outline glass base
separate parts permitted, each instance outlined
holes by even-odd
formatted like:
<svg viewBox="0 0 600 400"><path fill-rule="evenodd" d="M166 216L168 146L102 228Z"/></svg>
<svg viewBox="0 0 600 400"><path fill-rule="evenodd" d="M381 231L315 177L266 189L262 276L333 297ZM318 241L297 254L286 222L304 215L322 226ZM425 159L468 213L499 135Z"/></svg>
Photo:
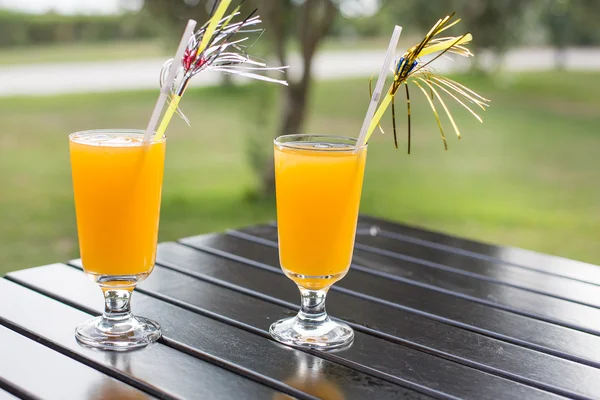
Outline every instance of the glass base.
<svg viewBox="0 0 600 400"><path fill-rule="evenodd" d="M297 316L280 320L271 325L269 331L272 337L279 342L292 346L327 350L345 347L352 343L354 336L353 330L347 325L343 323L334 321L328 317L320 321L304 321Z"/></svg>
<svg viewBox="0 0 600 400"><path fill-rule="evenodd" d="M129 318L118 321L109 320L100 316L84 322L77 326L75 333L76 339L82 344L87 346L104 350L123 351L136 349L144 347L160 338L162 334L160 325L158 323L146 318L133 316Z"/></svg>

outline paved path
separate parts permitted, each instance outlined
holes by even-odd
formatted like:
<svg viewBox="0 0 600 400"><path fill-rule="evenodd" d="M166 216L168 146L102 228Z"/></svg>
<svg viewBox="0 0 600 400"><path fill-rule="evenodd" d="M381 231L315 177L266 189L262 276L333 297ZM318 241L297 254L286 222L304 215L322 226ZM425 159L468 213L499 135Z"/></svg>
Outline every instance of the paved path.
<svg viewBox="0 0 600 400"><path fill-rule="evenodd" d="M0 66L0 96L23 95L43 95L64 93L95 92L158 88L158 73L165 59L144 59L146 60L73 63L56 63L25 65ZM382 50L325 52L316 57L314 71L316 79L336 79L368 76L377 71L384 55ZM509 71L547 70L553 68L554 52L549 49L522 49L512 51L505 56L504 67ZM600 70L600 49L568 49L566 67L575 70ZM469 66L467 60L462 59L452 62L446 59L439 59L435 66L438 71L460 70ZM204 86L218 84L220 77L214 73L204 73L194 79L192 86ZM297 56L290 59L291 75L298 74L301 63ZM488 53L479 56L484 65L493 65L493 59Z"/></svg>

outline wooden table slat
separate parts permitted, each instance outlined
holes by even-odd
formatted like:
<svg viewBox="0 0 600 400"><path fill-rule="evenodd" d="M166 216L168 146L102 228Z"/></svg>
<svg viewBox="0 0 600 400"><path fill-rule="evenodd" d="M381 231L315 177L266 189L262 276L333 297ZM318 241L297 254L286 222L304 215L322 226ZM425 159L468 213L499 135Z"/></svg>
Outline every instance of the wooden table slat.
<svg viewBox="0 0 600 400"><path fill-rule="evenodd" d="M402 262L413 263L431 270L439 270L522 289L598 308L600 307L600 286L593 284L573 279L496 261L492 261L429 247L424 245L397 240L389 237L377 230L375 234L371 234L372 230L363 228L357 231L355 249L360 251L377 254L396 259ZM260 225L239 230L247 233L273 241L277 241L276 225Z"/></svg>
<svg viewBox="0 0 600 400"><path fill-rule="evenodd" d="M406 261L417 263L429 268L438 269L479 279L511 286L595 307L600 307L600 286L523 268L508 264L491 262L459 254L454 254L409 243L400 242L391 238L366 235L357 235L355 245L356 249L376 253Z"/></svg>
<svg viewBox="0 0 600 400"><path fill-rule="evenodd" d="M301 394L310 395L311 387L303 383L302 374L310 368L318 368L329 380L320 384L334 386L347 399L363 399L374 395L374 388L378 389L377 396L383 398L395 398L404 397L418 399L426 397L400 386L364 374L304 352L286 347L266 338L266 331L260 336L207 317L148 295L140 291L133 296L133 312L159 321L164 331L164 340L170 343L179 343L188 353L198 357L210 357L213 362L227 363L231 367L236 368L236 372L251 371L274 383L278 382ZM58 283L74 288L64 301L98 314L103 308L99 289L80 271L68 266L55 265L33 270L26 270L11 274L12 278L46 294L53 297L62 295L56 288ZM176 276L162 279L159 266L153 273L140 287L156 282L167 287L174 287L177 293L186 294L201 303L211 303L223 300L217 290L200 292L191 288ZM261 313L258 308L247 312Z"/></svg>
<svg viewBox="0 0 600 400"><path fill-rule="evenodd" d="M495 261L499 261L559 276L566 277L584 282L600 285L600 270L597 266L587 263L519 248L493 245L479 242L403 224L397 223L362 214L359 218L359 228L368 232L373 226L382 231L382 235L404 241L423 245L473 257Z"/></svg>
<svg viewBox="0 0 600 400"><path fill-rule="evenodd" d="M600 370L506 343L405 312L362 300L344 293L336 293L329 295L328 309L332 315L345 319L358 331L372 334L414 347L445 358L451 358L461 363L550 390L566 391L573 395L594 393L600 397L600 390L594 383L600 379ZM163 243L159 246L158 263L208 282L194 282L189 279L176 278L185 282L185 288L193 287L197 293L210 290L210 281L277 304L270 306L256 300L244 300L240 305L227 303L223 299L209 304L198 303L204 308L209 307L212 312L226 314L229 318L254 326L268 326L264 319L280 317L283 312L279 305L292 310L297 309L298 294L294 284L282 274L248 266L192 249L186 249L174 244ZM157 268L154 273L160 278L140 285L145 290L151 289L165 295L182 299L178 288L171 289L162 283L177 280L163 269ZM213 240L225 240L229 237L213 236ZM251 311L259 307L263 313L256 314ZM183 301L190 302L196 301L191 297ZM356 325L355 320L361 321L361 325ZM343 317L350 314L353 319Z"/></svg>
<svg viewBox="0 0 600 400"><path fill-rule="evenodd" d="M530 398L534 399L556 398L553 394L488 374L392 343L357 333L353 344L349 349L332 353L318 353L324 358L361 370L360 366L365 365L377 376L424 391L437 396L449 398L510 399ZM254 369L264 368L266 364L276 363L279 359L285 362L274 369L281 372L287 365L293 373L298 370L298 366L292 364L295 358L290 355L286 359L280 354L273 354L268 346L288 352L296 351L277 344L268 339L254 335L263 345L249 345L238 331L239 353L231 356L246 359L253 363ZM56 286L50 280L58 276L57 282L69 282L70 286L84 286L76 282L85 279L79 274L58 273L55 269L42 278L39 272L31 277L50 291ZM156 303L144 308L138 299L136 307L142 315L153 317L152 313L157 307ZM264 318L264 309L260 305L246 308L246 313L256 313ZM172 318L175 320L193 321L195 317L179 315ZM177 292L180 297L187 291L188 285L180 285ZM204 304L195 291L190 291L190 298ZM377 365L368 364L373 354L378 354ZM262 357L268 359L270 363L256 363ZM355 392L349 390L345 395L354 397ZM377 397L383 397L386 393L378 392ZM214 326L210 326L206 329L215 332ZM161 315L166 325L164 309ZM206 298L212 298L211 294L207 293ZM210 325L208 321L204 321L203 325ZM188 311L181 308L181 314ZM350 378L347 372L343 377ZM236 297L241 294L232 292ZM169 282L178 282L172 278ZM390 393L395 399L396 393ZM363 394L356 398L365 398ZM138 298L143 293L137 293ZM173 309L172 314L178 312ZM208 343L201 343L206 347ZM180 326L177 331L182 331Z"/></svg>
<svg viewBox="0 0 600 400"><path fill-rule="evenodd" d="M140 400L153 398L152 396L55 351L0 325L0 376L12 386L17 387L22 391L38 398L62 400L67 399L104 398L123 398Z"/></svg>
<svg viewBox="0 0 600 400"><path fill-rule="evenodd" d="M346 277L331 288L331 292L342 292L378 303L388 308L385 315L389 318L401 311L407 311L447 324L470 330L492 337L568 359L600 367L600 337L525 317L472 302L459 298L401 282L395 282L393 291L383 292L380 288L381 278L355 271L351 271ZM280 274L282 283L290 280L284 277L278 265L277 250L251 242L243 244L243 239L228 236L204 235L181 240L182 242L199 249L255 266L259 268ZM244 270L230 272L218 260L211 258L195 268L202 268L207 278L216 277L222 280L240 281L242 286L250 280L243 280L240 276ZM278 291L280 296L290 296L292 292L267 284L262 284L259 279L256 284L261 286L257 291L267 293ZM341 318L347 313L352 316L353 309L342 307L336 314ZM233 248L237 254L233 256L229 253ZM331 310L332 305L329 301L327 307ZM393 299L383 301L381 297Z"/></svg>
<svg viewBox="0 0 600 400"><path fill-rule="evenodd" d="M499 397L496 393L493 398L540 398L553 397L548 393L506 380L495 377L442 360L395 345L381 341L367 340L367 337L357 334L355 341L350 349L334 353L310 352L319 354L323 357L360 370L360 365L368 365L368 361L375 352L379 352L378 367L370 365L368 369L376 376L384 377L392 381L419 389L441 397L463 397L492 398L476 387L467 389L467 382L479 382L479 388L494 388L494 392L506 393ZM241 308L246 315L254 315L264 320L273 314L267 314L264 305L271 306L267 303L261 302L253 304L251 299L242 299L237 308ZM190 289L190 283L181 282L174 294L179 306L186 303L180 299L186 297L202 305L206 304L197 295L199 291ZM149 282L180 282L179 278L160 279L160 266L153 271L153 276L139 286L144 289ZM35 277L40 285L47 285L49 276L44 279L39 279L39 273ZM268 320L263 329L263 342L268 342L266 329L269 325ZM286 365L290 365L292 371L297 371L299 367L289 364L292 360L288 357ZM205 296L212 299L214 295L212 291L203 291ZM71 281L65 274L60 274L60 281ZM269 353L261 346L256 352L259 354ZM353 397L358 394L350 389L346 396ZM196 306L186 308L206 314ZM248 344L241 342L239 348L248 349ZM268 356L268 360L278 360L278 356ZM256 360L258 355L253 353L249 358ZM364 398L364 394L359 394L356 398ZM231 292L233 296L238 297L239 293ZM378 397L383 396L384 392L378 392ZM224 290L216 286L213 290ZM69 274L81 279L80 275ZM220 304L220 302L211 302L211 304ZM185 319L192 320L191 316ZM223 319L224 322L232 319ZM262 367L258 364L255 368ZM394 399L398 396L393 394Z"/></svg>
<svg viewBox="0 0 600 400"><path fill-rule="evenodd" d="M80 260L14 272L0 281L0 400L84 398L162 399L175 400L192 398L345 399L384 398L421 400L442 399L600 399L600 267L527 250L490 245L362 215L359 220L351 272L329 290L327 308L332 316L348 322L356 331L353 345L333 352L294 348L275 342L267 332L271 322L297 313L300 297L295 284L284 275L279 265L276 223L181 239L178 243L163 243L158 246L156 266L150 277L139 285L133 298L133 312L160 322L164 336L143 350L123 353L98 351L78 344L72 331L78 323L104 311L101 290L83 274Z"/></svg>
<svg viewBox="0 0 600 400"><path fill-rule="evenodd" d="M353 268L364 273L378 275L385 279L369 277L365 279L379 282L382 291L394 292L397 284L389 279L404 282L456 296L533 318L600 335L600 309L514 287L479 279L434 268L423 268L422 265L375 253L355 250L353 260ZM241 231L229 231L230 235L276 248L277 234L273 227L263 226ZM600 299L600 290L597 295Z"/></svg>
<svg viewBox="0 0 600 400"><path fill-rule="evenodd" d="M270 398L278 393L273 389L159 343L153 344L140 351L122 353L102 352L86 348L77 343L74 336L74 327L79 323L89 318L90 315L6 279L0 279L0 294L16 301L0 301L0 317L4 325L11 324L17 327L51 348L155 396L168 399L185 398L193 398L201 394L210 399L229 399L243 393L247 393L249 397ZM81 288L67 285L63 282L58 281L54 283L54 289L65 295L72 291L80 292ZM33 274L45 268L34 268L14 273L18 274L25 273ZM101 294L96 287L98 297L94 299L102 302Z"/></svg>
<svg viewBox="0 0 600 400"><path fill-rule="evenodd" d="M526 391L521 384L516 386L503 379L498 380L486 374L482 375L440 359L413 352L396 345L356 332L354 343L351 348L331 354L312 350L312 353L361 370L365 367L374 372L400 378L399 383L410 384L412 379L419 389L433 388L441 394L463 397L487 398L487 394L473 388L468 395L464 390L465 382L481 382L477 386L490 388L506 386L510 394L502 395L494 394L496 398L519 396L544 397L539 391ZM159 267L160 273L167 272L163 278L144 282L141 289L147 292L156 294L162 298L170 298L181 304L191 305L193 309L201 313L206 313L206 303L198 300L196 295L199 291L211 293L211 298L215 291L228 292L228 303L235 301L235 305L228 304L223 307L220 301L210 303L210 315L225 317L225 321L235 321L242 322L244 326L252 328L268 338L267 329L273 318L295 314L284 309L274 312L272 304L253 298L248 298L234 291L215 286L208 289L206 282L166 270ZM181 281L181 287L166 294L161 283L167 281ZM370 362L374 354L377 354L377 366ZM154 290L147 289L151 283L155 283ZM196 288L196 284L204 285L204 290ZM431 374L433 368L437 369L435 374ZM578 373L578 380L583 377ZM452 370L451 376L446 374ZM555 391L561 391L554 386ZM236 314L231 313L235 308ZM587 380L586 373L583 380Z"/></svg>

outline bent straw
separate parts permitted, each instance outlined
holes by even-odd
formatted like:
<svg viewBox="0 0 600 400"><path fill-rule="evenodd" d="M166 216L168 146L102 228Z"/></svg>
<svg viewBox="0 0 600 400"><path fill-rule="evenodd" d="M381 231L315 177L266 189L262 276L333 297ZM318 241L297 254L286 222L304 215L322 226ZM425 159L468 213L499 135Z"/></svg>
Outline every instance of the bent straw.
<svg viewBox="0 0 600 400"><path fill-rule="evenodd" d="M176 77L177 72L190 38L194 31L197 21L189 19L183 34L177 51L170 68L168 76L162 87L149 122L143 139L144 143L150 143L156 126L169 93Z"/></svg>
<svg viewBox="0 0 600 400"><path fill-rule="evenodd" d="M365 144L367 139L367 135L371 121L376 110L377 105L379 102L387 74L402 30L402 27L396 25L389 43L388 49L385 58L384 62L382 65L376 85L360 132L359 137L356 143L356 151L361 146Z"/></svg>

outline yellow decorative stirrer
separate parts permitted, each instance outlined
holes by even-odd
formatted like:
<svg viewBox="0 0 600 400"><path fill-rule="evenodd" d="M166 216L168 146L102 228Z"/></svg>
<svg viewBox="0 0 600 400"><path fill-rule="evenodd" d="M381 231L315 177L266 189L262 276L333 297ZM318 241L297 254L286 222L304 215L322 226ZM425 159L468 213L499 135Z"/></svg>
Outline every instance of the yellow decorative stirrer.
<svg viewBox="0 0 600 400"><path fill-rule="evenodd" d="M460 133L456 124L438 89L446 93L472 114L478 121L482 122L481 118L462 100L469 102L484 110L489 106L489 101L461 84L450 79L436 74L428 67L431 63L446 53L452 53L467 57L474 55L464 46L472 40L472 35L468 33L455 37L434 38L441 32L457 24L461 19L449 23L454 14L438 20L421 42L407 50L394 64L393 75L393 82L374 115L370 119L371 110L370 106L357 145L366 144L391 103L392 107L394 141L397 148L397 142L394 101L396 92L400 86L404 85L406 90L408 122L408 153L410 153L411 122L410 117L410 100L408 83L414 83L425 95L436 119L445 148L447 149L446 137L434 101L437 100L444 110L456 134L460 139ZM438 52L440 53L425 63L419 58ZM364 131L366 121L369 127Z"/></svg>

